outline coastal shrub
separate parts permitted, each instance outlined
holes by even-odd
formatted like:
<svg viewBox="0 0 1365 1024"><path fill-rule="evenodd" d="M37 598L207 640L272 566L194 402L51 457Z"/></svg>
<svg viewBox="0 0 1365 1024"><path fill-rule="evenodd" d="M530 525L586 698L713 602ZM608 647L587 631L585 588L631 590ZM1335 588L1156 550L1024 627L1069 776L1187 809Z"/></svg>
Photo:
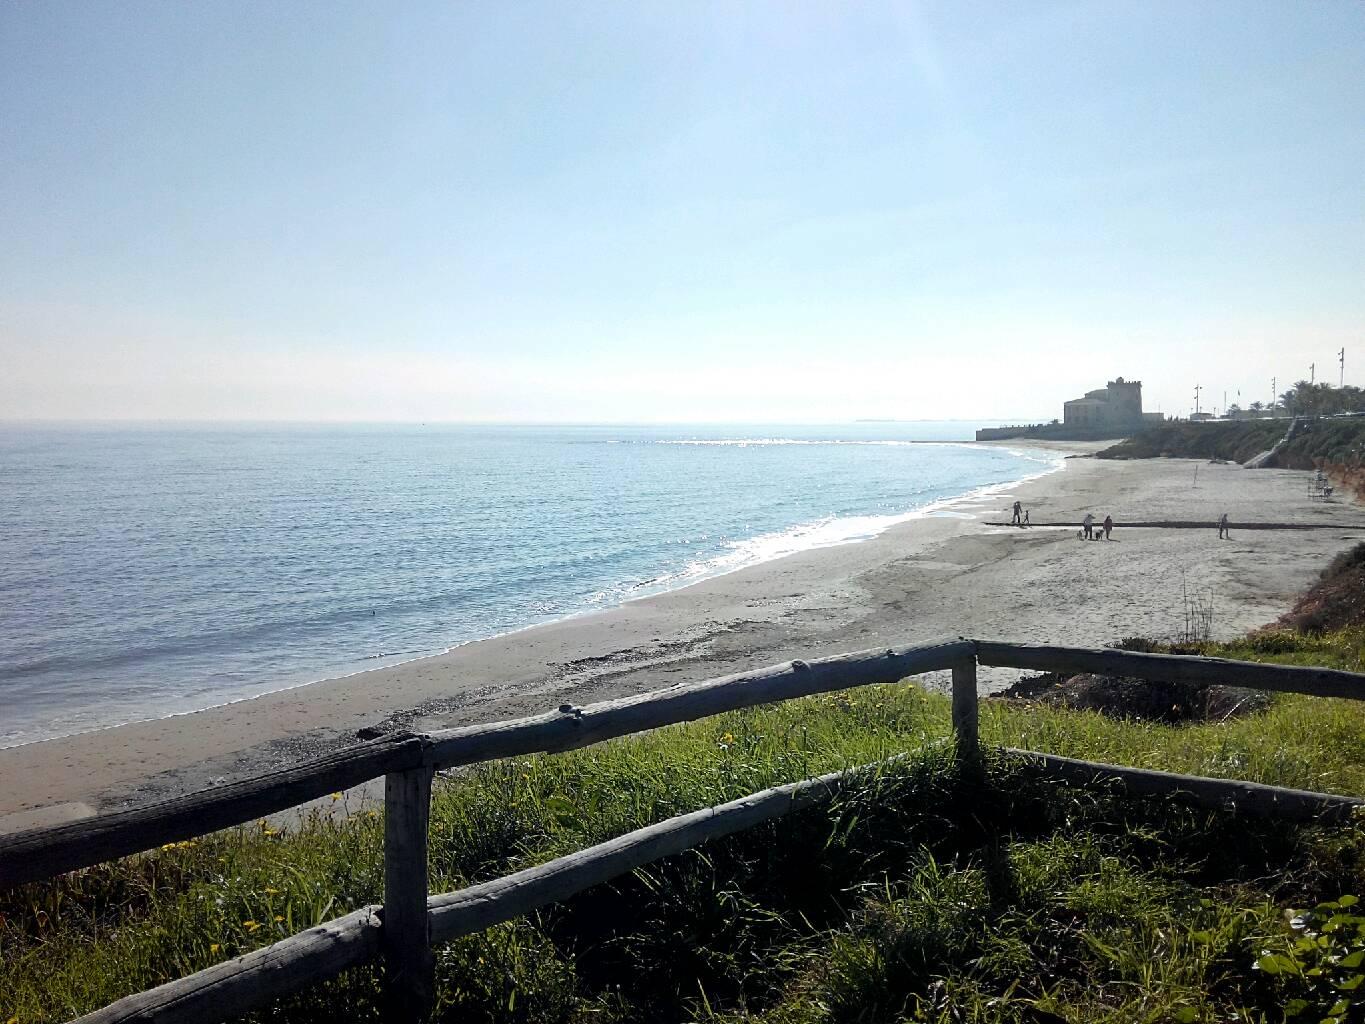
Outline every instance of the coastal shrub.
<svg viewBox="0 0 1365 1024"><path fill-rule="evenodd" d="M1171 422L1149 428L1095 454L1100 459L1141 459L1162 457L1228 461L1242 463L1274 447L1286 435L1289 421L1268 419L1227 422ZM1303 421L1294 437L1279 450L1272 465L1279 468L1305 470L1325 468L1348 477L1365 462L1365 417Z"/></svg>
<svg viewBox="0 0 1365 1024"><path fill-rule="evenodd" d="M1224 423L1204 423L1172 422L1149 428L1096 454L1096 458L1107 459L1186 458L1243 462L1273 447L1285 434L1288 425L1286 420L1249 420ZM1365 426L1357 426L1358 430L1365 436Z"/></svg>
<svg viewBox="0 0 1365 1024"><path fill-rule="evenodd" d="M1365 568L1365 543L1360 543L1336 555L1321 573L1320 578L1324 580L1329 580L1354 570Z"/></svg>
<svg viewBox="0 0 1365 1024"><path fill-rule="evenodd" d="M1310 909L1291 912L1288 923L1290 932L1276 948L1267 948L1255 959L1255 968L1278 980L1285 1021L1341 1024L1359 1019L1360 1010L1365 1007L1365 917L1359 913L1360 899L1353 895L1343 895L1339 899L1322 902Z"/></svg>
<svg viewBox="0 0 1365 1024"><path fill-rule="evenodd" d="M1349 627L1365 625L1365 544L1357 544L1333 559L1320 575L1319 580L1297 599L1294 605L1279 621L1278 627L1302 633L1335 633L1338 639L1346 637Z"/></svg>

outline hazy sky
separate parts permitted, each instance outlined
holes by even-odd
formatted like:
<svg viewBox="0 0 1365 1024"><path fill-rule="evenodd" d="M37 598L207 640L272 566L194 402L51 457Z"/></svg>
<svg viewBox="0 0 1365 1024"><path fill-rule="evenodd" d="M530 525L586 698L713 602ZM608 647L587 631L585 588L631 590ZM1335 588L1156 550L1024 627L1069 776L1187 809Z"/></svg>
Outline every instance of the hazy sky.
<svg viewBox="0 0 1365 1024"><path fill-rule="evenodd" d="M1054 417L1062 401L1119 374L1144 380L1147 407L1187 414L1196 382L1214 407L1240 389L1244 404L1309 373L1337 381L1336 349L1347 348L1347 381L1365 385L1365 4L1355 2L817 3L77 3L0 3L0 417L532 420L833 420L858 417Z"/></svg>

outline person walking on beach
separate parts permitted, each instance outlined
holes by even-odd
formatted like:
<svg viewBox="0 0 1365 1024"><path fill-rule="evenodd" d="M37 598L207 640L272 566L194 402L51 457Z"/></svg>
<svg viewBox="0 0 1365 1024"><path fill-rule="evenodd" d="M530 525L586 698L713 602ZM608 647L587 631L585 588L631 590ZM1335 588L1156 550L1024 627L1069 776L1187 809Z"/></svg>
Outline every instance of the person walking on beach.
<svg viewBox="0 0 1365 1024"><path fill-rule="evenodd" d="M1093 539L1094 535L1094 517L1092 513L1087 512L1083 519L1082 523L1083 539Z"/></svg>
<svg viewBox="0 0 1365 1024"><path fill-rule="evenodd" d="M1105 540L1109 541L1113 526L1112 516L1107 513L1102 525Z"/></svg>
<svg viewBox="0 0 1365 1024"><path fill-rule="evenodd" d="M1230 539L1229 519L1228 515L1225 511L1220 517L1218 521L1218 535L1219 539Z"/></svg>
<svg viewBox="0 0 1365 1024"><path fill-rule="evenodd" d="M1016 500L1013 504L1013 512L1012 525L1022 525L1022 506L1020 501Z"/></svg>

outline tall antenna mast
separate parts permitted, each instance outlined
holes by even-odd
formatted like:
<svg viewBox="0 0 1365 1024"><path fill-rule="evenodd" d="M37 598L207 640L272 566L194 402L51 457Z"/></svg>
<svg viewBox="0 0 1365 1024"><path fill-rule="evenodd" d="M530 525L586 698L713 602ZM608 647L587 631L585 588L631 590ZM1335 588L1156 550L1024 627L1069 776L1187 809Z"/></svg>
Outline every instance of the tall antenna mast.
<svg viewBox="0 0 1365 1024"><path fill-rule="evenodd" d="M1310 363L1310 385L1315 383L1315 363Z"/></svg>
<svg viewBox="0 0 1365 1024"><path fill-rule="evenodd" d="M1200 410L1200 393L1202 389L1201 385L1196 385L1194 398L1195 400L1195 415L1198 415Z"/></svg>
<svg viewBox="0 0 1365 1024"><path fill-rule="evenodd" d="M1278 402L1277 379L1278 377L1272 376L1272 401L1270 402L1272 414Z"/></svg>
<svg viewBox="0 0 1365 1024"><path fill-rule="evenodd" d="M1339 387L1344 387L1344 345L1339 352L1340 374Z"/></svg>

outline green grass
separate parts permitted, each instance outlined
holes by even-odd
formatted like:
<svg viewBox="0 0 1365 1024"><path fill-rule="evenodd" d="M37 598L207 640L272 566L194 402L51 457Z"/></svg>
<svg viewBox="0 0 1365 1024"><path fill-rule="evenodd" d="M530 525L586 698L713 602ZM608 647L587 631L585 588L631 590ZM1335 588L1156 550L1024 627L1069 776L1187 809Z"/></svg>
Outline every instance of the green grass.
<svg viewBox="0 0 1365 1024"><path fill-rule="evenodd" d="M1283 909L1365 890L1365 835L1355 828L1297 829L1043 785L993 762L984 787L956 777L947 745L946 699L907 685L869 688L717 717L567 754L493 763L444 782L432 801L431 888L436 893L531 865L662 819L786 781L908 753L904 762L860 778L834 802L683 854L532 916L447 945L438 951L439 1019L455 1021L985 1021L1282 1020L1274 1010L1307 982L1273 978L1252 967L1262 950L1290 942ZM382 821L369 812L340 821L319 815L287 834L255 825L0 894L0 1021L59 1021L381 899ZM1365 709L1353 703L1285 696L1260 717L1175 728L995 700L982 704L982 741L1129 764L1340 792L1365 792ZM377 971L366 968L292 998L253 1020L377 1020ZM1364 637L1350 631L1320 638L1264 637L1208 649L1208 653L1358 669Z"/></svg>

